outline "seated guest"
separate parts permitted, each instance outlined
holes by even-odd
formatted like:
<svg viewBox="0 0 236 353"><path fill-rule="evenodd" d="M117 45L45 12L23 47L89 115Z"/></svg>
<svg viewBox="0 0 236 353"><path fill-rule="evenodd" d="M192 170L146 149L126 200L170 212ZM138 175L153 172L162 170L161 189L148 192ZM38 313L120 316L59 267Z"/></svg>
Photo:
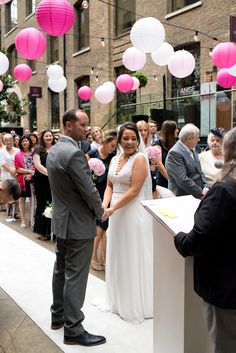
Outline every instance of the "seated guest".
<svg viewBox="0 0 236 353"><path fill-rule="evenodd" d="M199 158L202 170L204 174L209 185L212 186L216 181L218 177L219 173L219 169L215 167L215 162L224 160L222 149L223 139L223 133L217 128L213 128L215 129L211 129L211 131L208 137L208 140L209 150L203 152L199 154Z"/></svg>
<svg viewBox="0 0 236 353"><path fill-rule="evenodd" d="M0 203L3 204L11 203L18 200L20 196L21 192L21 189L19 185L15 179L7 179L5 180L0 182Z"/></svg>
<svg viewBox="0 0 236 353"><path fill-rule="evenodd" d="M201 167L198 155L195 151L195 148L199 140L199 129L193 124L188 123L181 130L179 134L179 139L176 144L172 147L168 153L165 164L169 180L168 184L168 188L177 196L191 195L197 198L202 198L210 188L203 173Z"/></svg>

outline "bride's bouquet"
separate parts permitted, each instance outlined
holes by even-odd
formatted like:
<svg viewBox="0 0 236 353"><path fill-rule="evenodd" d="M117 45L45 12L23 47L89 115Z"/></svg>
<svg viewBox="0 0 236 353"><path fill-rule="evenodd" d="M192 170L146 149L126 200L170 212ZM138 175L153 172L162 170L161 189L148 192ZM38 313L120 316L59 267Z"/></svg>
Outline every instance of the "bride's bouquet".
<svg viewBox="0 0 236 353"><path fill-rule="evenodd" d="M51 220L52 216L52 204L48 204L45 209L43 213L43 214L46 218L50 218Z"/></svg>
<svg viewBox="0 0 236 353"><path fill-rule="evenodd" d="M100 176L104 174L105 172L105 166L103 162L100 159L96 158L91 158L88 160L88 164L90 168L92 175L93 179L96 180L98 176Z"/></svg>
<svg viewBox="0 0 236 353"><path fill-rule="evenodd" d="M159 160L161 157L161 151L158 147L152 146L150 146L146 148L146 152L149 160L151 161L152 160Z"/></svg>

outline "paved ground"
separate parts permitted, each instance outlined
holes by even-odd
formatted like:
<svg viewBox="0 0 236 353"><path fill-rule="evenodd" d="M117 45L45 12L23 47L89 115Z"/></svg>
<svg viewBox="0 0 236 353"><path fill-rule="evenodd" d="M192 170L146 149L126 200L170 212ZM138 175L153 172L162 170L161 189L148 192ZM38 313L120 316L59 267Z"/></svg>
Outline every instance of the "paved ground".
<svg viewBox="0 0 236 353"><path fill-rule="evenodd" d="M44 333L21 309L0 287L0 353L58 353L63 351L57 347ZM5 212L0 212L0 221L18 232L22 235L34 241L53 252L55 247L55 241L41 241L37 239L37 235L33 233L29 226L25 229L20 228L20 219L12 223L7 223L5 220L6 217ZM104 272L90 271L92 273L102 279L104 279Z"/></svg>

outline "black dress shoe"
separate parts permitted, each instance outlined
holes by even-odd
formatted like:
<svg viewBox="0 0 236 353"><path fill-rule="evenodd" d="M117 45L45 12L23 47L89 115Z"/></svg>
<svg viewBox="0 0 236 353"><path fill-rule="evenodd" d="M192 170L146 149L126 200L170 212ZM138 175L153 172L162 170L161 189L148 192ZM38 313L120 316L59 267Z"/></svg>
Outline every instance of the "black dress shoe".
<svg viewBox="0 0 236 353"><path fill-rule="evenodd" d="M62 321L56 322L52 322L51 325L51 329L53 330L57 330L64 326L64 320Z"/></svg>
<svg viewBox="0 0 236 353"><path fill-rule="evenodd" d="M106 342L106 341L105 337L91 334L86 331L83 332L83 333L77 336L64 336L64 344L71 345L76 345L76 344L84 346L93 346L102 344Z"/></svg>

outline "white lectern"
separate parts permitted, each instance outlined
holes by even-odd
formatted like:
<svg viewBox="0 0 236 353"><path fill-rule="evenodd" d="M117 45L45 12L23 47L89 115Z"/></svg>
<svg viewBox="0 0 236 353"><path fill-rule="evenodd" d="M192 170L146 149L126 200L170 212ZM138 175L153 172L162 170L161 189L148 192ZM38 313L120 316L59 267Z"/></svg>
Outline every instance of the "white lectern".
<svg viewBox="0 0 236 353"><path fill-rule="evenodd" d="M212 347L203 316L202 301L195 293L193 289L193 258L188 258L184 259L177 251L174 245L173 237L180 229L187 232L192 229L193 223L193 216L200 201L190 196L183 196L142 202L143 205L154 218L154 333L154 353L212 353Z"/></svg>

